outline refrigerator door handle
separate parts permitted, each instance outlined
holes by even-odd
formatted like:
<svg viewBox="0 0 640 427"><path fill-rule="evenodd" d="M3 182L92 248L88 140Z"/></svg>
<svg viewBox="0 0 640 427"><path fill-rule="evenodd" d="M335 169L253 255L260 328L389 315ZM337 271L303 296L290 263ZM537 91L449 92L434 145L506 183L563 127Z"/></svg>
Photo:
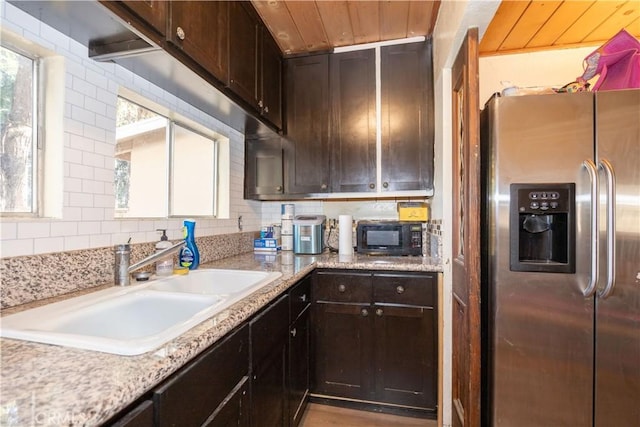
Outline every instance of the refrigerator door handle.
<svg viewBox="0 0 640 427"><path fill-rule="evenodd" d="M614 289L615 285L615 273L616 226L615 217L616 211L615 207L616 191L616 181L614 171L610 162L603 158L599 163L599 168L603 169L606 177L607 201L607 223L606 227L607 265L607 281L604 289L598 292L599 297L605 299L610 296Z"/></svg>
<svg viewBox="0 0 640 427"><path fill-rule="evenodd" d="M596 293L599 271L599 260L598 256L599 238L599 231L598 226L599 222L598 217L598 189L599 185L598 170L595 164L592 160L587 159L582 162L590 177L591 191L590 190L591 198L591 235L592 239L591 258L591 275L589 285L583 291L584 298L590 298Z"/></svg>

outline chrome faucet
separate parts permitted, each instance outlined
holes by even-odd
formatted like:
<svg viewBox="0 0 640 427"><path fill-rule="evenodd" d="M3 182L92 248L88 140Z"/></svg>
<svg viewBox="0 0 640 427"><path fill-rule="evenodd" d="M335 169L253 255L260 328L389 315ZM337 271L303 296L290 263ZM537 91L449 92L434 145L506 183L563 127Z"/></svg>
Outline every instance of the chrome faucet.
<svg viewBox="0 0 640 427"><path fill-rule="evenodd" d="M115 284L119 286L128 286L130 283L130 274L137 270L153 263L167 256L179 251L185 244L184 240L177 243L161 251L155 253L132 265L130 265L130 244L119 244L114 247L115 257L115 269L114 274Z"/></svg>

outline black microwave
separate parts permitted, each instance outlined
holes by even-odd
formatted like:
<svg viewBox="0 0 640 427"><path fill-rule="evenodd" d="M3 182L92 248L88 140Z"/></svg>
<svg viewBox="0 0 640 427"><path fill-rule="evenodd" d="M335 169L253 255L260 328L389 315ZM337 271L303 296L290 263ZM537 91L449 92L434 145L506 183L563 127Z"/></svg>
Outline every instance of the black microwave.
<svg viewBox="0 0 640 427"><path fill-rule="evenodd" d="M422 255L422 240L423 236L422 223L418 222L384 221L359 221L357 227L357 250L359 254L378 255L394 255L398 256L415 255Z"/></svg>

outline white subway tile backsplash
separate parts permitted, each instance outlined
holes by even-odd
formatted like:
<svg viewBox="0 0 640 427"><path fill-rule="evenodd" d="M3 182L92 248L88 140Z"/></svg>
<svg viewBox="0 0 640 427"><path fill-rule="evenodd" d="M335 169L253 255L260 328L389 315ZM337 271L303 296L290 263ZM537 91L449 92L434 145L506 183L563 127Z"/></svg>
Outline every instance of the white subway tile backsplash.
<svg viewBox="0 0 640 427"><path fill-rule="evenodd" d="M85 165L73 164L69 164L69 174L68 176L76 178L87 179L94 179L94 168Z"/></svg>
<svg viewBox="0 0 640 427"><path fill-rule="evenodd" d="M76 207L93 207L93 200L94 196L92 194L84 193L69 193L69 206Z"/></svg>
<svg viewBox="0 0 640 427"><path fill-rule="evenodd" d="M84 165L96 167L101 168L104 166L104 156L97 154L89 152L83 152L83 158L82 162Z"/></svg>
<svg viewBox="0 0 640 427"><path fill-rule="evenodd" d="M108 89L108 79L104 76L104 71L97 69L92 69L93 63L88 61L84 61L83 65L87 66L85 78L87 82L92 85L96 88L96 96L97 94L97 89Z"/></svg>
<svg viewBox="0 0 640 427"><path fill-rule="evenodd" d="M82 192L83 190L83 182L85 182L81 179L68 177L64 179L64 186L67 191L72 192Z"/></svg>
<svg viewBox="0 0 640 427"><path fill-rule="evenodd" d="M94 195L94 207L99 208L112 208L115 204L115 197L112 195Z"/></svg>
<svg viewBox="0 0 640 427"><path fill-rule="evenodd" d="M101 231L101 223L98 221L84 221L78 224L78 235L86 235L99 234Z"/></svg>
<svg viewBox="0 0 640 427"><path fill-rule="evenodd" d="M78 222L68 222L51 222L51 236L56 237L70 235L74 235L78 234Z"/></svg>
<svg viewBox="0 0 640 427"><path fill-rule="evenodd" d="M85 235L83 236L70 236L64 237L64 250L67 251L83 249L90 247L89 242L89 236Z"/></svg>
<svg viewBox="0 0 640 427"><path fill-rule="evenodd" d="M24 222L22 223L18 223L17 238L20 239L27 239L45 237L50 237L50 223L46 222Z"/></svg>
<svg viewBox="0 0 640 427"><path fill-rule="evenodd" d="M30 255L34 253L34 243L33 239L5 240L3 239L0 243L0 256L4 258L5 257L12 257Z"/></svg>
<svg viewBox="0 0 640 427"><path fill-rule="evenodd" d="M0 239L4 240L5 239L16 239L17 237L17 224L14 222L8 222L2 221L4 222L0 222Z"/></svg>
<svg viewBox="0 0 640 427"><path fill-rule="evenodd" d="M82 78L74 76L72 80L72 88L86 96L96 98L97 93L97 89L94 85Z"/></svg>
<svg viewBox="0 0 640 427"><path fill-rule="evenodd" d="M64 251L64 237L52 237L50 238L44 238L34 239L34 252L39 253L48 253L59 252Z"/></svg>
<svg viewBox="0 0 640 427"><path fill-rule="evenodd" d="M111 236L109 235L104 234L100 234L98 235L90 235L89 238L89 243L91 248L99 248L104 247L111 246Z"/></svg>
<svg viewBox="0 0 640 427"><path fill-rule="evenodd" d="M106 114L106 105L105 103L93 98L86 97L84 101L84 106L87 110L100 115L105 116Z"/></svg>
<svg viewBox="0 0 640 427"><path fill-rule="evenodd" d="M106 141L106 133L105 129L97 127L92 124L88 124L84 123L83 126L83 135L89 138L103 142Z"/></svg>
<svg viewBox="0 0 640 427"><path fill-rule="evenodd" d="M85 207L81 209L81 217L82 221L101 221L105 219L105 208L99 208Z"/></svg>
<svg viewBox="0 0 640 427"><path fill-rule="evenodd" d="M113 184L114 177L113 164L113 159L109 161L105 159L105 164L107 163L112 167L108 169L97 167L93 168L93 178L98 181Z"/></svg>

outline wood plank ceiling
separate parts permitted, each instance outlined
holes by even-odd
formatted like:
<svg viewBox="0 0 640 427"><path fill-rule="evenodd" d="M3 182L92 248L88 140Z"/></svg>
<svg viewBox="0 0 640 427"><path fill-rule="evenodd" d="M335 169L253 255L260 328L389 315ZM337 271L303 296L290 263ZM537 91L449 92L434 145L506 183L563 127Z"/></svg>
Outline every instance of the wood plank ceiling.
<svg viewBox="0 0 640 427"><path fill-rule="evenodd" d="M418 36L428 36L433 33L441 0L395 1L322 0L314 1L267 0L252 0L253 4L274 37L285 56L327 51L337 47ZM623 28L640 39L640 0L572 0L562 1L532 0L506 0L501 3L480 44L480 52L482 56L593 45L599 46Z"/></svg>
<svg viewBox="0 0 640 427"><path fill-rule="evenodd" d="M557 49L592 45L599 46L608 40L623 28L640 39L640 0L622 1L611 0L589 1L545 1L535 0L533 1L502 1L480 44L480 55L508 54L526 51Z"/></svg>
<svg viewBox="0 0 640 427"><path fill-rule="evenodd" d="M397 1L290 1L270 0L266 1L252 0L254 6L274 37L285 56L324 51L337 47L420 36L427 36L432 34L441 0Z"/></svg>

